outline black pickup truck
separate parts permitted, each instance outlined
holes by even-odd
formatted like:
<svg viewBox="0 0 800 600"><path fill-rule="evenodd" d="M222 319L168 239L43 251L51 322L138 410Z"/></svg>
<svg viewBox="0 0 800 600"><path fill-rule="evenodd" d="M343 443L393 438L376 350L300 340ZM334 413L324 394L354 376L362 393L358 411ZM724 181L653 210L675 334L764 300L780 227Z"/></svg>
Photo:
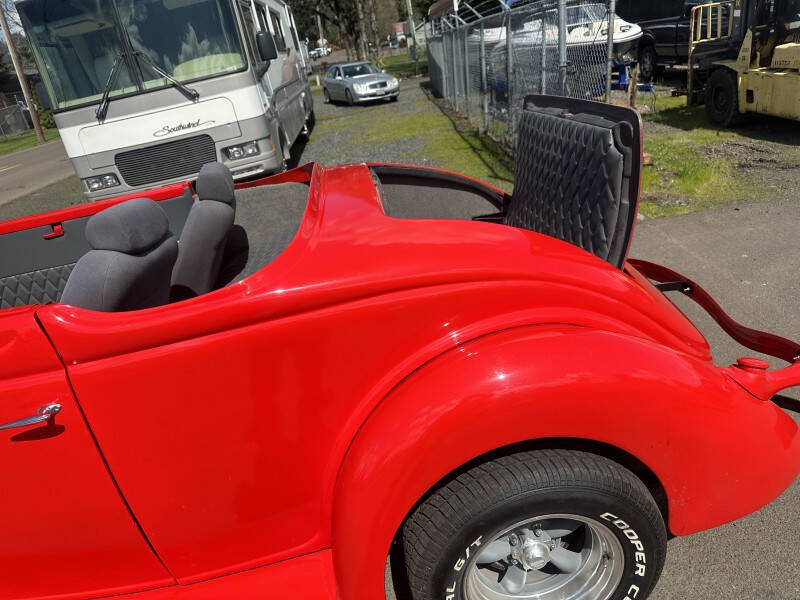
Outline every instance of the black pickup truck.
<svg viewBox="0 0 800 600"><path fill-rule="evenodd" d="M647 82L653 78L659 65L686 64L688 56L690 23L692 8L705 2L681 0L617 0L616 13L626 21L639 24L643 31L638 53L640 77ZM727 17L722 25L727 28Z"/></svg>

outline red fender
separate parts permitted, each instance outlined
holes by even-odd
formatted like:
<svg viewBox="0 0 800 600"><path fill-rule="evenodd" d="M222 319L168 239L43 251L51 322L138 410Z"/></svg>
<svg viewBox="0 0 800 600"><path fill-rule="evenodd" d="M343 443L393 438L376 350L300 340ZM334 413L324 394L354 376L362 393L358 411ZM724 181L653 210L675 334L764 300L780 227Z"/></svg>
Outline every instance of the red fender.
<svg viewBox="0 0 800 600"><path fill-rule="evenodd" d="M490 451L527 440L547 438L576 438L609 444L633 455L655 472L667 494L670 531L679 536L714 527L754 511L779 495L796 477L800 463L800 439L796 423L775 404L753 398L714 365L645 340L584 328L557 325L523 327L488 335L462 345L434 359L402 381L371 414L351 446L337 480L332 526L334 562L342 599L384 599L384 564L392 540L412 506L436 483L465 463Z"/></svg>

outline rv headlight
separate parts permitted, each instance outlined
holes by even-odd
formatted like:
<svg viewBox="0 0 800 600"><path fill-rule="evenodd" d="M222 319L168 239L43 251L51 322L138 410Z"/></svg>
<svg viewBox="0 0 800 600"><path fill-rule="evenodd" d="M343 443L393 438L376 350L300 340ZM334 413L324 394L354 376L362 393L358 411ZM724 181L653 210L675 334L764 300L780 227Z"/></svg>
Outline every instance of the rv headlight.
<svg viewBox="0 0 800 600"><path fill-rule="evenodd" d="M119 186L120 182L115 174L106 174L95 177L90 177L83 180L89 192L94 192L113 187Z"/></svg>
<svg viewBox="0 0 800 600"><path fill-rule="evenodd" d="M259 149L257 141L253 141L244 144L232 146L225 148L224 151L229 160L237 160L251 156L255 156L259 154Z"/></svg>

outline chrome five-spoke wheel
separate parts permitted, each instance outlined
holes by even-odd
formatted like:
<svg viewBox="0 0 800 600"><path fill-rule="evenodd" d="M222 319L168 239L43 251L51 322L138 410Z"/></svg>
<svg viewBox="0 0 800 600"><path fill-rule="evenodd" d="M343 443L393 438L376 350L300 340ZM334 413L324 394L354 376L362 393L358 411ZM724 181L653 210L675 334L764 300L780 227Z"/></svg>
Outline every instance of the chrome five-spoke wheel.
<svg viewBox="0 0 800 600"><path fill-rule="evenodd" d="M538 449L503 455L470 466L435 488L411 513L403 526L403 555L412 600L645 600L660 576L666 550L666 530L662 511L645 483L630 469L605 457L573 449Z"/></svg>
<svg viewBox="0 0 800 600"><path fill-rule="evenodd" d="M555 514L521 522L504 530L480 550L465 575L464 594L466 600L502 600L506 599L567 600L589 598L604 600L610 597L617 588L623 573L624 558L621 544L609 528L592 519L577 515Z"/></svg>

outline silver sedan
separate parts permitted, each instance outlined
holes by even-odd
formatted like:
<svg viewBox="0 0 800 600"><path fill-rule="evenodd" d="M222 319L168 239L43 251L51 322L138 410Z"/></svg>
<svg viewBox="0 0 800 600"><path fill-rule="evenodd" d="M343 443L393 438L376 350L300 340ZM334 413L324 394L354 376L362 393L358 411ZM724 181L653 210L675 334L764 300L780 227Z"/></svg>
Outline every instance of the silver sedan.
<svg viewBox="0 0 800 600"><path fill-rule="evenodd" d="M325 102L342 101L351 105L357 103L381 99L396 101L399 93L399 82L397 78L380 70L370 62L354 62L332 66L326 74L323 80L323 93Z"/></svg>

